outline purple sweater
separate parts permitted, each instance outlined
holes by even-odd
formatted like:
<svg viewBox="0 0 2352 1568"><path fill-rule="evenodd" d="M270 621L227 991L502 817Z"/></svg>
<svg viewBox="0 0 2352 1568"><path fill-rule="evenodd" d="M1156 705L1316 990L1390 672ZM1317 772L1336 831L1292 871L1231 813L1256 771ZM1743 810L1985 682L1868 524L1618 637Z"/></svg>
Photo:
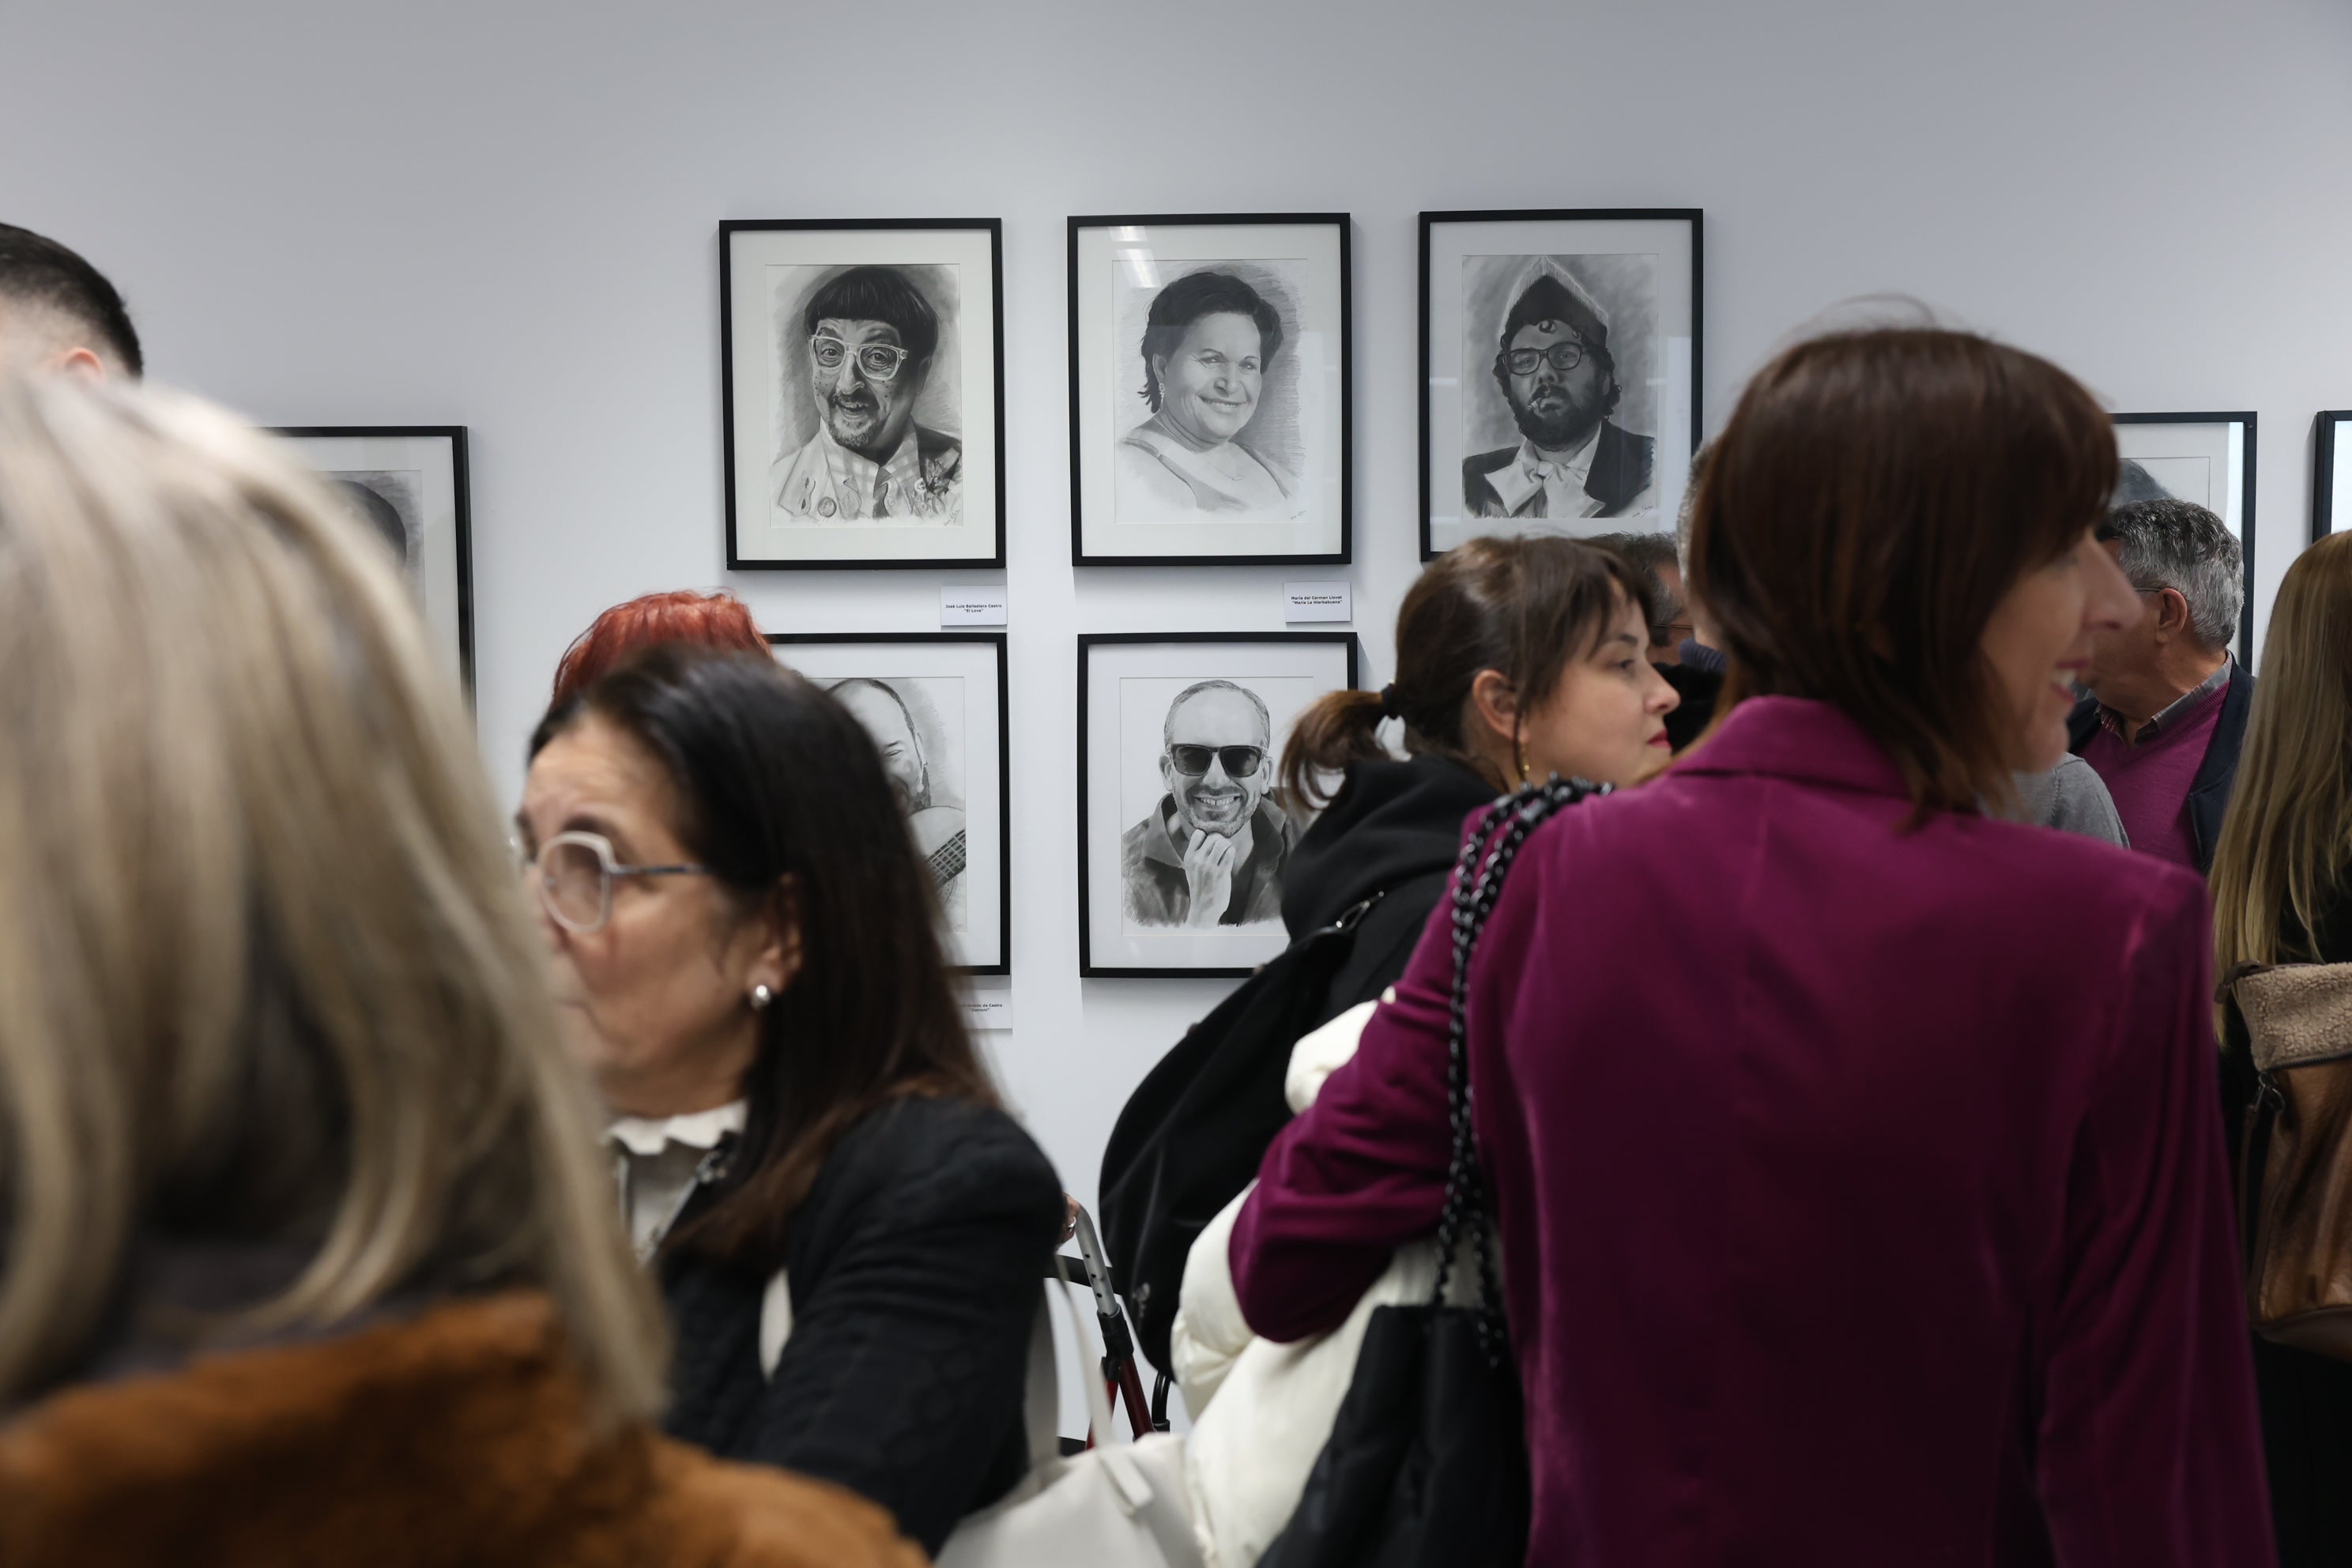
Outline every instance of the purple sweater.
<svg viewBox="0 0 2352 1568"><path fill-rule="evenodd" d="M1937 815L1914 831L1897 770L1852 721L1825 704L1766 698L1743 704L1706 746L1648 787L1573 807L1528 841L1478 949L1470 1012L1476 1130L1493 1182L1534 1472L1530 1563L1596 1565L1927 1564L2257 1568L2273 1561L2219 1121L2205 891L2192 874L2081 837L1965 815ZM1442 904L1391 1003L1380 1008L1353 1059L1271 1147L1229 1253L1244 1315L1260 1334L1290 1341L1336 1325L1398 1244L1434 1227L1447 1159L1443 1070L1451 954Z"/></svg>

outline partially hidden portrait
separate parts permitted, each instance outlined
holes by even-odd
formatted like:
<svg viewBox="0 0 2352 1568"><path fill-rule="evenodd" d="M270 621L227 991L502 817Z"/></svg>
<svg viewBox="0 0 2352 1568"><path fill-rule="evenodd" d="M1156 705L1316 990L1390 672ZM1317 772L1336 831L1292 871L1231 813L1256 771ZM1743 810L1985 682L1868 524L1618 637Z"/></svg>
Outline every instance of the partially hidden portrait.
<svg viewBox="0 0 2352 1568"><path fill-rule="evenodd" d="M1082 564L1096 561L1338 560L1346 551L1346 220L1072 219L1075 556Z"/></svg>
<svg viewBox="0 0 2352 1568"><path fill-rule="evenodd" d="M1576 537L1666 531L1678 506L1696 419L1698 215L1680 213L1423 214L1423 555L1431 555L1479 533L1549 532Z"/></svg>
<svg viewBox="0 0 2352 1568"><path fill-rule="evenodd" d="M957 966L978 973L1008 973L1007 931L1009 877L1004 723L1006 710L1003 634L771 635L777 658L827 690L873 739L891 794L937 890L943 938Z"/></svg>
<svg viewBox="0 0 2352 1568"><path fill-rule="evenodd" d="M2244 581L2243 611L2234 651L2242 661L2251 658L2256 538L2253 524L2256 416L2252 411L2213 413L2157 414L2124 413L2114 416L2120 464L2113 505L2155 500L2184 500L2212 512L2240 542Z"/></svg>
<svg viewBox="0 0 2352 1568"><path fill-rule="evenodd" d="M1285 945L1281 904L1290 858L1306 821L1279 784L1281 752L1297 715L1316 698L1352 679L1354 643L1351 634L1300 633L1246 637L1100 637L1081 638L1082 745L1086 760L1081 854L1086 973L1244 973Z"/></svg>
<svg viewBox="0 0 2352 1568"><path fill-rule="evenodd" d="M740 567L918 565L1001 563L1001 445L996 229L991 225L869 226L727 223L721 232L730 561Z"/></svg>
<svg viewBox="0 0 2352 1568"><path fill-rule="evenodd" d="M473 635L466 432L462 426L306 426L278 428L275 433L296 445L307 464L324 479L360 531L383 547L403 573L449 664L471 689Z"/></svg>

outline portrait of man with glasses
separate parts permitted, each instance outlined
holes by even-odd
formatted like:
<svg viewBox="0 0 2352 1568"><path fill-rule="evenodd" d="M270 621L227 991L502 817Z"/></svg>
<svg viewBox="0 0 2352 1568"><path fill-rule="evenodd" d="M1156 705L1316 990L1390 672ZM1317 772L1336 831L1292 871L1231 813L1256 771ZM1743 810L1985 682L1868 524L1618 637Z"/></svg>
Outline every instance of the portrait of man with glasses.
<svg viewBox="0 0 2352 1568"><path fill-rule="evenodd" d="M851 267L822 283L782 330L793 340L782 345L786 367L805 363L818 428L801 447L780 455L771 472L776 508L794 521L822 523L899 521L961 521L961 443L958 435L916 422L915 412L927 388L940 340L940 311L906 271L890 266Z"/></svg>
<svg viewBox="0 0 2352 1568"><path fill-rule="evenodd" d="M1516 292L1500 330L1491 370L1522 438L1517 444L1465 457L1462 464L1465 512L1479 518L1564 519L1620 517L1655 510L1653 463L1654 437L1629 432L1611 419L1622 395L1610 345L1611 314L1557 258L1532 258L1531 275Z"/></svg>
<svg viewBox="0 0 2352 1568"><path fill-rule="evenodd" d="M1268 707L1256 692L1228 679L1206 679L1192 683L1174 698L1164 719L1159 772L1166 792L1149 815L1121 835L1121 862L1125 912L1131 922L1141 927L1208 929L1279 921L1283 874L1297 829L1270 793L1277 765Z"/></svg>

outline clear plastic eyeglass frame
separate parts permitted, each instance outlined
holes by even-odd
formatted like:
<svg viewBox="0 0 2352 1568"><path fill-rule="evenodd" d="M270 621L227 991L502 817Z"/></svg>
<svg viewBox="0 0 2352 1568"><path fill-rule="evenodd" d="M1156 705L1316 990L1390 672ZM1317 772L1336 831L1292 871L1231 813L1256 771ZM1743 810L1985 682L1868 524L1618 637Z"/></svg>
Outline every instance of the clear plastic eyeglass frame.
<svg viewBox="0 0 2352 1568"><path fill-rule="evenodd" d="M567 931L584 935L600 931L610 920L613 881L617 878L697 875L711 875L710 868L698 864L627 865L617 862L611 843L601 834L577 829L554 835L532 856L517 838L509 841L519 874L535 873L531 883L541 904L551 919ZM558 889L558 868L565 852L577 849L592 854L598 868L593 915L568 908Z"/></svg>
<svg viewBox="0 0 2352 1568"><path fill-rule="evenodd" d="M868 342L858 346L855 351L861 373L872 379L886 382L893 379L911 353L906 348L887 343ZM827 334L820 334L811 338L811 353L816 366L827 370L836 370L852 351L846 343Z"/></svg>

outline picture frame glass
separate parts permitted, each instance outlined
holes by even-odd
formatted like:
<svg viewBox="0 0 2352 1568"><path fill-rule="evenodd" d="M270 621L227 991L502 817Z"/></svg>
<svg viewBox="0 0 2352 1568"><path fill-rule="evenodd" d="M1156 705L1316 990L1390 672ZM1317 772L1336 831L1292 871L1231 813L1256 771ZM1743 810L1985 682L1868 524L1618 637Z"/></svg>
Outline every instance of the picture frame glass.
<svg viewBox="0 0 2352 1568"><path fill-rule="evenodd" d="M278 428L274 433L295 447L306 465L323 479L394 555L446 662L471 691L473 643L469 506L462 428L449 427L304 426Z"/></svg>
<svg viewBox="0 0 2352 1568"><path fill-rule="evenodd" d="M729 552L734 568L1002 563L1001 360L997 230L992 226L745 226L722 230Z"/></svg>
<svg viewBox="0 0 2352 1568"><path fill-rule="evenodd" d="M1082 837L1080 858L1083 973L1244 975L1288 944L1280 912L1284 872L1307 817L1278 786L1280 757L1297 717L1318 697L1353 685L1355 671L1352 633L1251 637L1212 640L1081 639Z"/></svg>
<svg viewBox="0 0 2352 1568"><path fill-rule="evenodd" d="M1074 220L1071 236L1074 554L1081 563L1133 559L1343 561L1349 546L1348 220L1335 217L1251 220Z"/></svg>
<svg viewBox="0 0 2352 1568"><path fill-rule="evenodd" d="M835 696L876 742L898 804L939 889L943 939L952 965L973 973L1009 973L1007 814L1003 645L1001 638L930 636L851 637L770 636L775 658Z"/></svg>
<svg viewBox="0 0 2352 1568"><path fill-rule="evenodd" d="M1698 413L1697 221L1693 214L1602 215L1529 214L1428 216L1424 225L1423 558L1479 535L1548 532L1574 537L1672 531L1685 485Z"/></svg>
<svg viewBox="0 0 2352 1568"><path fill-rule="evenodd" d="M2352 413L2330 411L2320 416L2316 437L2321 461L2314 495L2314 540L2352 524L2352 444L2347 444L2347 436L2352 433Z"/></svg>

